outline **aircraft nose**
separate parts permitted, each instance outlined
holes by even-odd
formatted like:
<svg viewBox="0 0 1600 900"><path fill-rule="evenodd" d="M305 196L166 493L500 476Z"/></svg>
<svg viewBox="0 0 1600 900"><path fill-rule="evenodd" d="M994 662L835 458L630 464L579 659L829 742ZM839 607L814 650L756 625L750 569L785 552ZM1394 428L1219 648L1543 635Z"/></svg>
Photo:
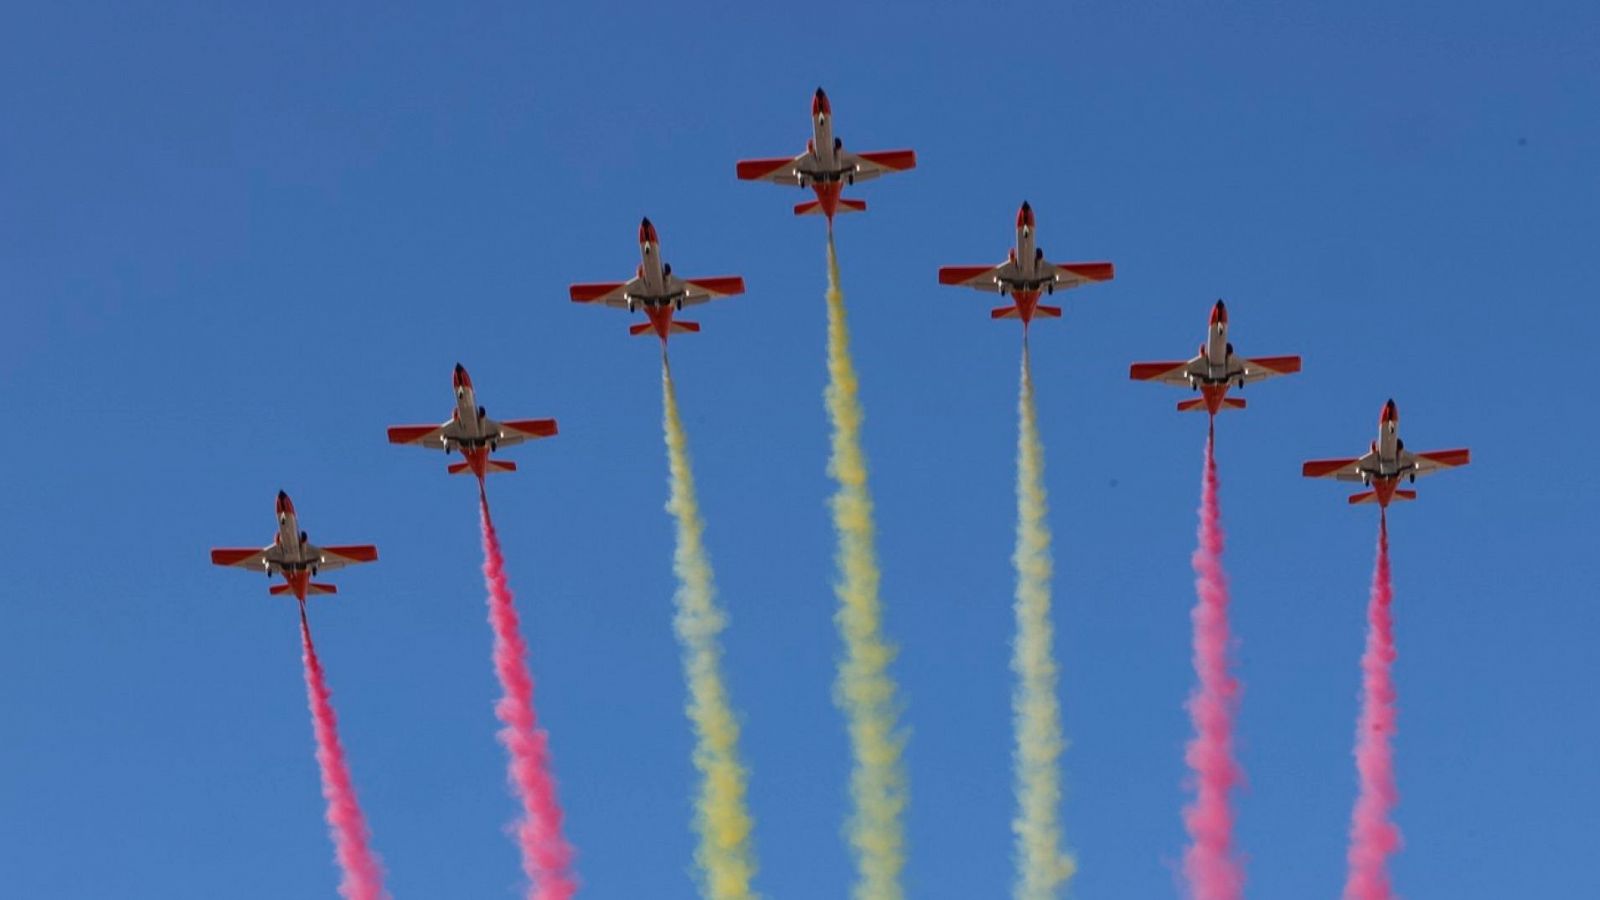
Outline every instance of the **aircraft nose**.
<svg viewBox="0 0 1600 900"><path fill-rule="evenodd" d="M1224 325L1228 321L1225 303L1219 299L1214 306L1211 318L1213 325Z"/></svg>
<svg viewBox="0 0 1600 900"><path fill-rule="evenodd" d="M1017 228L1023 228L1025 227L1030 228L1034 226L1034 216L1030 204L1024 200L1019 209L1017 219Z"/></svg>
<svg viewBox="0 0 1600 900"><path fill-rule="evenodd" d="M1391 398L1385 404L1381 418L1381 422L1385 424L1395 424L1398 420L1398 414L1396 402Z"/></svg>
<svg viewBox="0 0 1600 900"><path fill-rule="evenodd" d="M639 230L639 241L641 244L650 243L655 243L657 240L656 229L647 217L642 218Z"/></svg>

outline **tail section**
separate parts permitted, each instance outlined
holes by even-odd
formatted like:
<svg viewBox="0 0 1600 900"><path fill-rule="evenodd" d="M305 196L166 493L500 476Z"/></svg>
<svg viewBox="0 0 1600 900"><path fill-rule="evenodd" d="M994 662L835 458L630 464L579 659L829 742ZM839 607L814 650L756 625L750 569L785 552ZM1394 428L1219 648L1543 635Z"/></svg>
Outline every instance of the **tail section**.
<svg viewBox="0 0 1600 900"><path fill-rule="evenodd" d="M331 584L311 583L307 586L306 595L331 594L337 593L337 587ZM283 583L274 585L269 588L270 595L278 596L291 593L293 589L290 584Z"/></svg>
<svg viewBox="0 0 1600 900"><path fill-rule="evenodd" d="M697 322L677 321L671 322L670 333L674 334L687 333L697 333L701 330L701 326Z"/></svg>
<svg viewBox="0 0 1600 900"><path fill-rule="evenodd" d="M1206 407L1204 398L1194 398L1178 402L1176 409L1181 412L1200 411L1204 411Z"/></svg>
<svg viewBox="0 0 1600 900"><path fill-rule="evenodd" d="M866 211L867 207L865 200L845 198L839 198L836 208L836 214ZM794 214L798 216L813 215L824 215L825 211L820 201L815 200L797 204L794 208Z"/></svg>
<svg viewBox="0 0 1600 900"><path fill-rule="evenodd" d="M1353 505L1379 503L1376 491L1364 491L1349 497L1348 502ZM1417 494L1414 490L1402 489L1396 489L1393 494L1390 502L1403 501L1413 501L1417 499Z"/></svg>
<svg viewBox="0 0 1600 900"><path fill-rule="evenodd" d="M1062 308L1045 305L1037 305L1034 312L1035 317L1048 318L1062 318Z"/></svg>
<svg viewBox="0 0 1600 900"><path fill-rule="evenodd" d="M1020 313L1016 305L994 308L991 312L991 319L1011 319L1018 318Z"/></svg>
<svg viewBox="0 0 1600 900"><path fill-rule="evenodd" d="M1222 399L1221 409L1242 409L1246 408L1247 400L1240 398L1226 397Z"/></svg>
<svg viewBox="0 0 1600 900"><path fill-rule="evenodd" d="M648 321L629 326L629 334L635 336L650 333L653 329L653 324Z"/></svg>

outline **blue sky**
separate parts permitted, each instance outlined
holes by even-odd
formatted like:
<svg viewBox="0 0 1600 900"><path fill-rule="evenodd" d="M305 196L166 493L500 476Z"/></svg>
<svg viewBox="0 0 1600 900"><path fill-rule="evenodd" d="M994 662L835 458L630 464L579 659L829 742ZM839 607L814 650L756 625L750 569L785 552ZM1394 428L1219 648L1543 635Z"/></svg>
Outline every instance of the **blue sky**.
<svg viewBox="0 0 1600 900"><path fill-rule="evenodd" d="M14 897L331 897L336 879L318 791L291 604L266 596L266 581L208 566L207 547L266 542L275 490L291 492L314 541L378 543L382 562L347 572L311 612L358 785L396 897L514 897L519 876L495 723L473 492L437 455L385 445L384 426L445 417L451 364L464 362L496 417L557 416L562 435L510 453L523 470L491 484L587 897L692 898L688 728L670 614L672 582L656 351L621 314L569 304L565 285L628 274L639 216L650 215L679 274L744 274L750 294L703 310L704 333L674 341L674 361L724 605L728 680L742 714L764 892L779 898L843 896L851 870L841 835L848 747L829 693L836 659L823 386L823 223L789 215L800 192L734 181L734 160L800 150L810 92L827 86L846 147L918 150L918 170L858 188L871 212L839 221L840 254L864 391L889 621L909 738L911 897L1002 897L1011 882L1009 715L1017 328L988 320L989 297L936 285L938 265L1000 260L1018 202L1030 199L1052 258L1115 260L1117 281L1060 297L1067 316L1036 328L1034 351L1056 542L1056 617L1066 731L1064 816L1083 898L1176 896L1193 536L1204 420L1172 412L1180 393L1127 381L1127 363L1192 353L1212 300L1227 298L1240 353L1305 355L1305 373L1248 390L1251 408L1218 424L1243 694L1239 831L1253 897L1329 897L1339 887L1354 778L1350 752L1375 517L1297 472L1300 459L1358 452L1393 395L1412 448L1472 446L1473 466L1429 480L1393 520L1401 721L1398 887L1411 898L1597 895L1597 682L1594 367L1600 214L1600 10L1578 1L1530 4L936 3L766 9L748 4L223 5L11 4L0 40L0 410L4 471L0 884Z"/></svg>

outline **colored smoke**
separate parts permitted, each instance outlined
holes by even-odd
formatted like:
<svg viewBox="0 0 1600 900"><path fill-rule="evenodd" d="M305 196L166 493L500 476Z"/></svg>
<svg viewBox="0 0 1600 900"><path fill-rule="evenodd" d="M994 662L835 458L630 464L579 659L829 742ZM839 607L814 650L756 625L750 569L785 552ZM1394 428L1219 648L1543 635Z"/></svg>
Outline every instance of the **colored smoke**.
<svg viewBox="0 0 1600 900"><path fill-rule="evenodd" d="M1017 574L1015 609L1017 632L1011 666L1017 679L1013 700L1016 738L1015 759L1015 788L1019 809L1013 821L1019 870L1014 895L1018 900L1051 900L1076 871L1075 859L1063 848L1059 811L1062 795L1059 758L1064 748L1060 708L1056 695L1057 665L1053 655L1051 534L1046 520L1048 508L1043 476L1044 456L1038 429L1030 360L1024 338L1018 405L1019 422L1017 491L1018 507L1017 542L1013 559Z"/></svg>
<svg viewBox="0 0 1600 900"><path fill-rule="evenodd" d="M1391 671L1396 655L1393 631L1391 577L1386 518L1380 516L1380 534L1368 610L1368 630L1362 663L1363 693L1355 750L1359 781L1358 798L1352 814L1347 878L1343 894L1344 900L1388 900L1394 896L1387 867L1389 857L1399 849L1402 836L1390 817L1398 799L1391 741L1397 726L1396 691Z"/></svg>
<svg viewBox="0 0 1600 900"><path fill-rule="evenodd" d="M703 895L714 900L747 900L758 896L750 886L757 866L752 845L753 821L746 804L747 776L738 756L739 728L722 675L719 636L727 620L716 602L712 570L703 541L704 524L698 505L687 442L670 371L664 356L662 377L664 430L670 470L670 497L667 507L677 525L674 570L680 583L674 597L674 627L681 649L690 698L686 710L695 734L694 763L701 776L695 799L696 856Z"/></svg>
<svg viewBox="0 0 1600 900"><path fill-rule="evenodd" d="M369 845L370 835L360 806L338 734L337 721L324 673L313 643L303 603L300 608L302 651L309 705L312 714L323 797L326 802L326 817L335 846L337 861L342 873L339 894L347 900L378 900L389 896L384 888L381 865Z"/></svg>
<svg viewBox="0 0 1600 900"><path fill-rule="evenodd" d="M1192 612L1193 636L1193 663L1199 681L1187 704L1195 734L1186 747L1186 760L1192 774L1195 795L1183 812L1189 840L1183 864L1185 878L1193 900L1238 900L1243 894L1244 873L1233 844L1233 814L1230 795L1243 776L1233 754L1233 721L1239 700L1240 685L1229 672L1230 627L1228 618L1229 594L1222 558L1224 546L1213 438L1207 435L1197 548L1192 559L1196 577L1197 602Z"/></svg>
<svg viewBox="0 0 1600 900"><path fill-rule="evenodd" d="M498 736L510 753L508 780L522 803L523 816L515 825L523 869L530 882L526 895L529 900L566 900L576 892L577 884L571 869L573 852L562 833L563 814L557 800L546 733L538 724L533 701L534 684L527 665L527 652L505 572L501 548L486 501L481 501L480 510L485 561L483 570L488 590L489 618L494 634L493 662L503 692L494 709L503 726Z"/></svg>
<svg viewBox="0 0 1600 900"><path fill-rule="evenodd" d="M873 508L867 485L867 467L861 443L862 416L857 375L849 352L849 339L835 246L830 232L828 243L828 384L824 398L833 428L829 472L838 484L831 505L838 542L837 562L842 572L835 588L840 605L834 617L846 647L835 686L836 700L846 715L852 755L851 790L853 809L847 830L858 868L854 900L903 900L901 877L905 859L904 816L909 789L902 761L904 740L897 723L896 686L887 670L896 652L883 639Z"/></svg>

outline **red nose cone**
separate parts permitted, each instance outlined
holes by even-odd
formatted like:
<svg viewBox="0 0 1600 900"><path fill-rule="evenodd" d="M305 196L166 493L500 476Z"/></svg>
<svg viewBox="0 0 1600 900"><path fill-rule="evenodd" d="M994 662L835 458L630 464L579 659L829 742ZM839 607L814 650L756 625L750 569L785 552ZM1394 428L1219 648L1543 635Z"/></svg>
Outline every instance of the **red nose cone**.
<svg viewBox="0 0 1600 900"><path fill-rule="evenodd" d="M1016 227L1020 229L1025 227L1031 229L1035 228L1035 220L1033 212L1028 202L1024 201L1018 211L1016 223Z"/></svg>
<svg viewBox="0 0 1600 900"><path fill-rule="evenodd" d="M1228 319L1225 305L1223 301L1218 300L1213 308L1210 319L1210 323L1214 326L1227 324Z"/></svg>
<svg viewBox="0 0 1600 900"><path fill-rule="evenodd" d="M1386 425L1396 425L1398 422L1398 415L1397 406L1391 398L1385 405L1380 419L1380 423Z"/></svg>
<svg viewBox="0 0 1600 900"><path fill-rule="evenodd" d="M276 513L281 516L294 513L294 507L289 497L285 492L280 490L277 496L276 505Z"/></svg>
<svg viewBox="0 0 1600 900"><path fill-rule="evenodd" d="M463 366L458 363L455 367L453 377L453 386L458 389L471 387L472 383L469 375Z"/></svg>
<svg viewBox="0 0 1600 900"><path fill-rule="evenodd" d="M656 230L648 218L644 218L641 222L639 230L639 244L656 244L659 242Z"/></svg>
<svg viewBox="0 0 1600 900"><path fill-rule="evenodd" d="M831 107L828 99L823 89L819 87L814 96L812 107L812 113L813 117L822 116L831 114Z"/></svg>

